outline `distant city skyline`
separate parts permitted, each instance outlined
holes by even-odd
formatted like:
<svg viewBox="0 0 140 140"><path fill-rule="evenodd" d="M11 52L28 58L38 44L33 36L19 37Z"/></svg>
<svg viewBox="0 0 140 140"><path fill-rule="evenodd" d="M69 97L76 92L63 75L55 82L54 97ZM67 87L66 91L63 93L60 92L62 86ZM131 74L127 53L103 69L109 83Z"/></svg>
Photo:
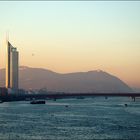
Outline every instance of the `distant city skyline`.
<svg viewBox="0 0 140 140"><path fill-rule="evenodd" d="M100 2L94 1L51 1L28 1L0 1L0 17L1 21L0 28L0 68L4 68L6 63L6 47L5 43L6 37L6 32L9 31L9 39L13 46L18 46L18 50L20 51L20 60L19 64L27 66L45 68L58 72L65 73L80 71L87 71L99 69L115 75L132 87L140 87L140 77L139 73L140 69L140 18L140 1L98 1Z"/></svg>

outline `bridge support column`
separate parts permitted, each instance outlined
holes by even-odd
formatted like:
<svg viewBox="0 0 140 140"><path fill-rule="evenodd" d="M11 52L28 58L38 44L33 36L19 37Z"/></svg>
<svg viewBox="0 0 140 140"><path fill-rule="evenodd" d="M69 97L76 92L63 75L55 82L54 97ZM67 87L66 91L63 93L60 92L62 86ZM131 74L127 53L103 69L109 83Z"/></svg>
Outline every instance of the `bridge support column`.
<svg viewBox="0 0 140 140"><path fill-rule="evenodd" d="M134 96L132 96L132 99L135 103L135 99L136 100Z"/></svg>

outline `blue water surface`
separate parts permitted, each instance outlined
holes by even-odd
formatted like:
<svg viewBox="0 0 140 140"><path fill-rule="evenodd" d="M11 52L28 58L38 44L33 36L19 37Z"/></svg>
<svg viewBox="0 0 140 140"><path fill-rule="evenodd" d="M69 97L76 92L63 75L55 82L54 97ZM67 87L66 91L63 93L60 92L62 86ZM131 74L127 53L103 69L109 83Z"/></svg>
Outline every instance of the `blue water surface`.
<svg viewBox="0 0 140 140"><path fill-rule="evenodd" d="M131 98L123 97L111 97L107 99L103 97L95 97L97 98L74 99L60 99L55 101L51 100L47 100L45 105L38 105L40 104L32 105L29 101L11 102L7 102L0 104L0 139L8 139L15 140L21 139L25 140L31 139L42 140L40 139L55 140L81 140L104 139L129 139L131 140L136 139L140 140L140 99L136 99L136 103L132 101ZM125 104L129 105L126 107L123 105Z"/></svg>

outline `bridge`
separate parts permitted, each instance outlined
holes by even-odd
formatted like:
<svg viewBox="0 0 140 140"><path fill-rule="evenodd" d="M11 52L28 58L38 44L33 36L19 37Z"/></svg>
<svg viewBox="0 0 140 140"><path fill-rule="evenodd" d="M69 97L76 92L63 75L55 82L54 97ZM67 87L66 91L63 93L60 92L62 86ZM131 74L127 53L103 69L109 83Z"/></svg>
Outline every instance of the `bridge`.
<svg viewBox="0 0 140 140"><path fill-rule="evenodd" d="M52 92L48 92L45 94L11 94L3 95L5 96L0 95L0 100L3 101L7 102L10 101L23 101L29 99L29 100L34 99L55 99L70 98L79 98L94 97L131 97L135 102L135 98L138 97L140 97L140 93L65 93L61 92L63 93L59 92L54 93Z"/></svg>

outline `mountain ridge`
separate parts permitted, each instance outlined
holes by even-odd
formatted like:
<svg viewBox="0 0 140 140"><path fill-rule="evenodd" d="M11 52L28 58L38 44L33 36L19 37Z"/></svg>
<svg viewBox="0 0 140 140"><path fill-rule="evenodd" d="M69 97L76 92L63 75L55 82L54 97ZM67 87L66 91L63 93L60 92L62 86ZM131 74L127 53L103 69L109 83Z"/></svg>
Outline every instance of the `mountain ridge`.
<svg viewBox="0 0 140 140"><path fill-rule="evenodd" d="M50 91L67 92L114 92L118 92L116 93L123 92L132 92L132 89L125 83L120 79L115 76L108 73L104 71L100 70L94 70L86 72L82 72L64 73L60 73L54 72L50 70L41 68L35 68L24 66L20 66L19 71L19 84L20 88L27 89L37 89L46 88ZM0 86L4 86L5 76L5 69L1 69L0 72Z"/></svg>

